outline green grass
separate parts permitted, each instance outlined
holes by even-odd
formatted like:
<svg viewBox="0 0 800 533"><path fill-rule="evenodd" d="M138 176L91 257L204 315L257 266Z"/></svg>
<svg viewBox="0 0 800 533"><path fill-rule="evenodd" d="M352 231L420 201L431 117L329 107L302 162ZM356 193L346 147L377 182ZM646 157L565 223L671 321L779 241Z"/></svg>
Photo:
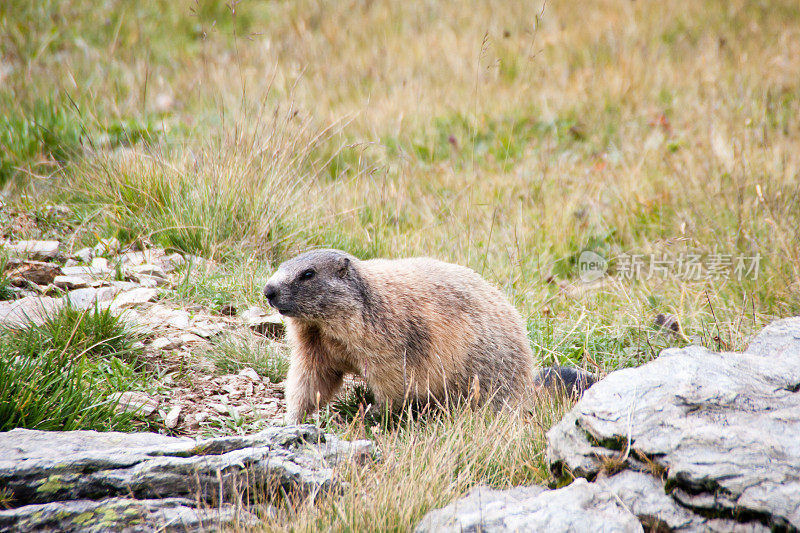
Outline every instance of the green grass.
<svg viewBox="0 0 800 533"><path fill-rule="evenodd" d="M44 430L94 429L99 430L129 430L133 428L133 416L117 413L115 402L108 398L111 394L143 386L146 378L132 346L135 338L120 320L108 311L80 311L70 307L66 307L46 319L43 324L24 328L6 328L0 331L0 432L19 427Z"/></svg>
<svg viewBox="0 0 800 533"><path fill-rule="evenodd" d="M288 354L274 343L259 339L228 334L213 340L211 345L206 350L206 354L221 373L226 374L236 373L245 368L252 368L261 376L267 378L273 383L278 383L285 380L288 370Z"/></svg>

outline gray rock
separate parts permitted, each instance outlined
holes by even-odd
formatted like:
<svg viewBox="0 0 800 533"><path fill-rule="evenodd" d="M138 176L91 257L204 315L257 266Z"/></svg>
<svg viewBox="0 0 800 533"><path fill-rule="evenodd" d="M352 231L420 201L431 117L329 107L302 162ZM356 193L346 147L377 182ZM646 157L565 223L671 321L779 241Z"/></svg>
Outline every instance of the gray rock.
<svg viewBox="0 0 800 533"><path fill-rule="evenodd" d="M110 309L114 310L123 309L140 305L151 302L156 301L158 297L158 292L156 289L139 287L116 295L110 305Z"/></svg>
<svg viewBox="0 0 800 533"><path fill-rule="evenodd" d="M13 492L12 509L0 512L0 531L27 531L35 528L56 531L100 531L111 530L150 531L191 518L199 508L184 499L205 502L199 509L218 508L217 502L234 501L247 496L246 485L264 487L258 492L270 498L286 492L304 495L335 487L333 468L338 461L357 461L372 454L371 444L365 441L345 442L312 426L271 427L255 435L198 440L147 433L104 433L92 431L53 432L18 429L0 434L0 489ZM159 510L175 507L177 515L165 514ZM236 509L223 506L228 520ZM216 529L218 524L211 519L210 529Z"/></svg>
<svg viewBox="0 0 800 533"><path fill-rule="evenodd" d="M620 503L613 493L597 484L578 479L568 486L557 490L548 490L539 486L523 487L502 491L479 486L465 497L441 509L428 513L416 528L416 533L431 532L473 532L477 533L537 531L556 532L642 532L643 528L635 516Z"/></svg>
<svg viewBox="0 0 800 533"><path fill-rule="evenodd" d="M168 412L164 418L164 422L165 426L169 429L174 429L178 424L181 416L182 408L180 405L176 405Z"/></svg>
<svg viewBox="0 0 800 533"><path fill-rule="evenodd" d="M130 271L138 275L142 275L152 277L156 277L166 279L166 274L162 268L156 265L147 263L139 265L130 267Z"/></svg>
<svg viewBox="0 0 800 533"><path fill-rule="evenodd" d="M708 518L694 513L682 506L673 498L666 494L662 480L650 474L629 470L625 470L609 478L599 478L594 482L614 494L640 521L647 531L709 531L723 533L735 533L766 532L770 529L759 522L740 523L730 519Z"/></svg>
<svg viewBox="0 0 800 533"><path fill-rule="evenodd" d="M130 391L113 394L109 400L116 402L116 407L119 412L128 412L138 414L144 416L149 416L155 412L159 405L159 401L144 393L135 391Z"/></svg>
<svg viewBox="0 0 800 533"><path fill-rule="evenodd" d="M121 291L118 287L110 287L88 288L72 290L62 298L76 309L87 310L97 306L101 308L113 301L114 297Z"/></svg>
<svg viewBox="0 0 800 533"><path fill-rule="evenodd" d="M17 256L26 257L32 259L45 260L55 258L58 254L60 246L59 241L43 241L27 240L25 241L20 241L16 244L6 243L2 246L11 254Z"/></svg>
<svg viewBox="0 0 800 533"><path fill-rule="evenodd" d="M68 276L85 276L94 277L107 276L113 272L108 268L102 268L91 266L73 266L71 267L62 267L62 274Z"/></svg>
<svg viewBox="0 0 800 533"><path fill-rule="evenodd" d="M128 533L148 533L155 530L169 532L194 532L215 531L228 528L235 530L241 527L256 526L258 521L256 516L229 503L218 506L198 506L194 500L186 498L171 498L144 500L136 500L128 498L111 498L102 501L78 500L25 506L0 512L0 531L26 533L31 531L50 532L99 533L107 531L124 531Z"/></svg>
<svg viewBox="0 0 800 533"><path fill-rule="evenodd" d="M88 287L88 282L85 277L77 276L56 276L53 281L53 283L56 287L61 288L67 290L72 290L77 289L84 288Z"/></svg>
<svg viewBox="0 0 800 533"><path fill-rule="evenodd" d="M109 265L108 259L101 257L95 257L91 262L91 268L97 271L104 272L111 272Z"/></svg>
<svg viewBox="0 0 800 533"><path fill-rule="evenodd" d="M73 255L74 258L86 264L89 264L95 256L94 251L90 248L87 247L77 251Z"/></svg>
<svg viewBox="0 0 800 533"><path fill-rule="evenodd" d="M31 324L41 325L48 317L60 310L63 305L62 299L40 296L26 296L20 299L11 301L0 301L0 325L8 327L19 327Z"/></svg>
<svg viewBox="0 0 800 533"><path fill-rule="evenodd" d="M166 337L161 337L154 339L150 346L155 350L171 350L180 347L181 343L179 339L170 338Z"/></svg>
<svg viewBox="0 0 800 533"><path fill-rule="evenodd" d="M800 352L800 340L798 318L778 322L767 328L754 340L748 353L714 353L699 347L666 350L655 360L641 367L613 372L590 389L568 415L548 433L547 459L556 474L567 468L576 476L592 478L611 460L631 469L655 468L664 470L671 497L697 514L732 518L744 523L760 523L779 528L800 528Z"/></svg>
<svg viewBox="0 0 800 533"><path fill-rule="evenodd" d="M767 357L773 357L777 356L794 358L795 360L800 359L800 317L793 317L775 321L763 329L751 342L746 352L761 355Z"/></svg>

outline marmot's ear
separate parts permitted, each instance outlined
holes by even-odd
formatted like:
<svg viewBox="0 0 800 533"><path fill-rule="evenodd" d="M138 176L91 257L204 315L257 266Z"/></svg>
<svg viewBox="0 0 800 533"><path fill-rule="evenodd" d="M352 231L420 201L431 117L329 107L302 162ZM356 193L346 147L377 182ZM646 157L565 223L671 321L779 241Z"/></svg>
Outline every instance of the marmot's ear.
<svg viewBox="0 0 800 533"><path fill-rule="evenodd" d="M346 277L349 270L350 264L350 259L346 257L339 259L338 275L343 278Z"/></svg>

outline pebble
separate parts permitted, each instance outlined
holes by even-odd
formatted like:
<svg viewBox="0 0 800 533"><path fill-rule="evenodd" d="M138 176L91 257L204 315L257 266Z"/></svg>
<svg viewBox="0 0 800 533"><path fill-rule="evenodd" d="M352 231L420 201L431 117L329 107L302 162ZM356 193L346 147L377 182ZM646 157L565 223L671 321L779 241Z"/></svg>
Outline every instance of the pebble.
<svg viewBox="0 0 800 533"><path fill-rule="evenodd" d="M165 426L169 429L173 429L177 427L181 415L182 407L179 405L175 405L169 412L164 419Z"/></svg>
<svg viewBox="0 0 800 533"><path fill-rule="evenodd" d="M116 401L118 410L122 412L127 412L139 414L145 416L149 416L157 410L159 403L156 399L142 392L128 391L129 392L118 393L111 396L112 401Z"/></svg>

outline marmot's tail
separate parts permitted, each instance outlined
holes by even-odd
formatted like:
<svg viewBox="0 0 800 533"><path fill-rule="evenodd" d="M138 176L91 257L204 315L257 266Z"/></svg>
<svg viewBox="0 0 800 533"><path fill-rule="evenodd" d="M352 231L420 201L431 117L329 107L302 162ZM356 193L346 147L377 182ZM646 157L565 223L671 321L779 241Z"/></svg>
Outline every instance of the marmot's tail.
<svg viewBox="0 0 800 533"><path fill-rule="evenodd" d="M551 366L540 371L538 375L534 378L534 386L537 388L544 388L555 391L565 392L571 396L579 397L597 381L590 373L576 368L556 366Z"/></svg>

